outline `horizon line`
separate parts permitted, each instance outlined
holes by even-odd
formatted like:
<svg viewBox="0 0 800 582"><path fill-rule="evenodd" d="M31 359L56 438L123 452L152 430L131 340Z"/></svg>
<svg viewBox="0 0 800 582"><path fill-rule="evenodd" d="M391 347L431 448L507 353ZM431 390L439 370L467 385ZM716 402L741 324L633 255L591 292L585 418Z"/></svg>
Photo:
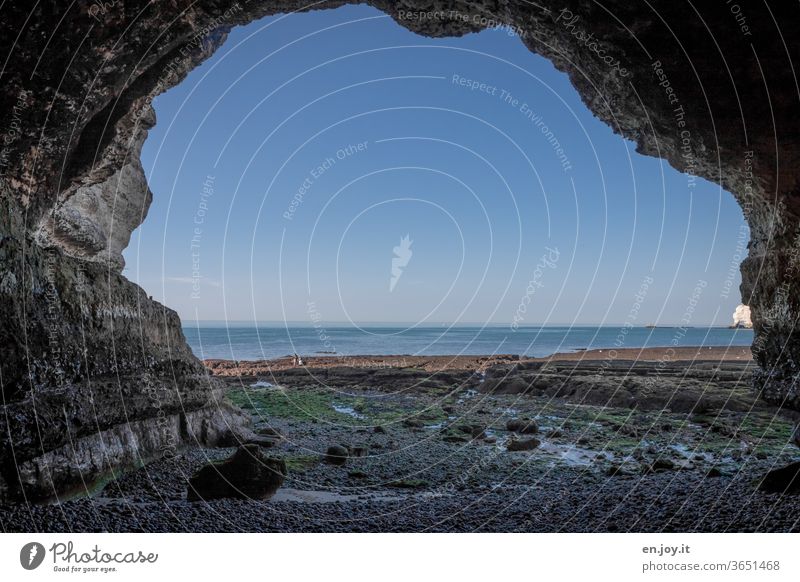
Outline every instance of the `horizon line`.
<svg viewBox="0 0 800 582"><path fill-rule="evenodd" d="M573 327L597 327L662 328L683 328L687 329L696 328L747 329L753 328L735 328L731 325L707 323L699 323L692 325L683 325L679 323L648 324L632 325L614 322L606 323L584 322L566 323L558 322L556 323L541 323L519 324L517 328ZM359 321L333 320L324 322L324 325L340 325L349 327L374 325L393 326L412 326L421 328L455 326L484 327L501 327L510 326L512 322L427 322L423 324L417 324L417 322L393 321ZM181 318L182 327L188 324L247 324L253 326L273 326L300 325L308 327L322 326L307 320L260 320L212 319L187 319Z"/></svg>

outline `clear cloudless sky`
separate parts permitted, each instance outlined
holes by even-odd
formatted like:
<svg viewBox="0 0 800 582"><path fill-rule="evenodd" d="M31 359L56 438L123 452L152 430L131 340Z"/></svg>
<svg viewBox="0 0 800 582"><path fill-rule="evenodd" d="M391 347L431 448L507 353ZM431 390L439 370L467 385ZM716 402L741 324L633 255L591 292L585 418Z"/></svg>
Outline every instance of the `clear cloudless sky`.
<svg viewBox="0 0 800 582"><path fill-rule="evenodd" d="M731 194L704 180L691 181L661 160L645 157L587 110L566 77L505 30L490 30L460 38L430 39L412 34L375 9L357 5L334 10L270 17L233 30L224 46L176 87L154 100L158 121L145 143L142 158L154 197L147 219L135 233L126 252L126 275L187 320L414 322L478 322L534 324L673 324L691 310L691 325L726 325L740 300L737 258L745 231L742 215ZM411 253L394 252L408 234ZM462 78L484 85L473 89ZM564 150L559 158L553 140Z"/></svg>

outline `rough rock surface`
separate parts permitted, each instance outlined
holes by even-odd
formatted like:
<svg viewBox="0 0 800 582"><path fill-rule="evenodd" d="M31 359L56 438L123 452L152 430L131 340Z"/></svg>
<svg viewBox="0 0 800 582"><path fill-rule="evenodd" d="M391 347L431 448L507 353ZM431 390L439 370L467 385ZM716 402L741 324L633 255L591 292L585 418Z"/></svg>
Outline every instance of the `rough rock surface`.
<svg viewBox="0 0 800 582"><path fill-rule="evenodd" d="M487 371L485 381L475 386L481 393L536 395L581 404L590 404L620 408L635 407L640 410L656 411L663 410L704 413L710 410L726 410L742 412L768 406L759 400L755 405L751 400L749 381L753 366L752 362L728 362L723 366L718 363L698 361L690 364L683 362L614 361L610 360L531 362L495 367ZM523 423L517 419L509 420L509 430L516 430Z"/></svg>
<svg viewBox="0 0 800 582"><path fill-rule="evenodd" d="M506 429L512 432L516 432L520 434L535 434L539 432L539 428L537 422L532 419L510 419L506 424Z"/></svg>
<svg viewBox="0 0 800 582"><path fill-rule="evenodd" d="M175 313L155 302L121 275L121 250L145 216L152 196L142 175L138 152L153 119L152 98L173 86L222 44L230 27L270 14L302 8L306 3L289 0L240 2L177 0L166 5L139 0L98 3L82 0L71 3L5 3L0 10L0 50L6 63L0 74L0 130L3 134L0 163L0 380L4 405L0 421L0 494L18 496L23 493L15 468L78 441L135 421L156 428L158 417L179 415L213 406L215 388L187 347ZM498 23L514 27L531 50L546 57L567 74L591 111L645 154L661 157L677 168L719 183L739 200L750 227L749 255L742 265L742 299L751 307L755 332L756 385L766 400L800 410L800 345L794 325L800 310L798 251L800 139L795 122L800 111L794 63L800 55L800 41L794 32L800 10L793 2L746 6L747 30L723 4L686 5L667 1L594 3L587 0L466 2L450 0L370 1L408 29L429 36L459 35ZM52 485L61 492L80 484L72 481L77 467L58 457L65 479ZM316 3L317 8L337 7L345 1Z"/></svg>
<svg viewBox="0 0 800 582"><path fill-rule="evenodd" d="M155 420L148 419L120 424L82 438L19 464L17 470L27 498L35 500L58 500L75 493L80 495L85 487L97 483L102 484L104 479L121 471L137 468L150 461L174 457L187 442L211 446L227 446L239 438L238 426L248 423L241 412L228 406L223 406L218 409L210 407L186 413L160 417ZM74 483L72 490L64 487Z"/></svg>
<svg viewBox="0 0 800 582"><path fill-rule="evenodd" d="M506 445L507 450L512 452L527 451L533 450L537 448L541 445L541 441L536 438L522 439L510 438Z"/></svg>

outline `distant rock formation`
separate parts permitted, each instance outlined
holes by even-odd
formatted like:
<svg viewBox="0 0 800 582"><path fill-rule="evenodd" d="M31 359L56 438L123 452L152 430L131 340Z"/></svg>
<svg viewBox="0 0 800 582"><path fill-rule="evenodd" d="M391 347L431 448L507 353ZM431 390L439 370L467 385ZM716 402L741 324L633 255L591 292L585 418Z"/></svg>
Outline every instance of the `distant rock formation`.
<svg viewBox="0 0 800 582"><path fill-rule="evenodd" d="M740 303L737 307L733 315L733 324L729 327L734 328L745 328L750 329L752 327L750 307Z"/></svg>

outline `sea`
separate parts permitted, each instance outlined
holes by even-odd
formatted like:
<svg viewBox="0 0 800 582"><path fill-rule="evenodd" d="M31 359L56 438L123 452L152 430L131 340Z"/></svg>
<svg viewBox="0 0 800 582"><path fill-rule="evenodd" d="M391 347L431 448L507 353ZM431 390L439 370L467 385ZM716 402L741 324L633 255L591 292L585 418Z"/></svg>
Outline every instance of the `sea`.
<svg viewBox="0 0 800 582"><path fill-rule="evenodd" d="M527 326L512 330L510 326L491 325L474 325L404 326L400 324L328 325L257 325L229 322L197 322L184 325L183 331L195 355L202 359L256 360L278 358L296 353L302 356L351 355L474 355L513 354L532 357L544 357L552 354L590 349L701 346L750 346L753 341L753 331L749 329L733 329L720 327L628 327L619 325L593 326Z"/></svg>

